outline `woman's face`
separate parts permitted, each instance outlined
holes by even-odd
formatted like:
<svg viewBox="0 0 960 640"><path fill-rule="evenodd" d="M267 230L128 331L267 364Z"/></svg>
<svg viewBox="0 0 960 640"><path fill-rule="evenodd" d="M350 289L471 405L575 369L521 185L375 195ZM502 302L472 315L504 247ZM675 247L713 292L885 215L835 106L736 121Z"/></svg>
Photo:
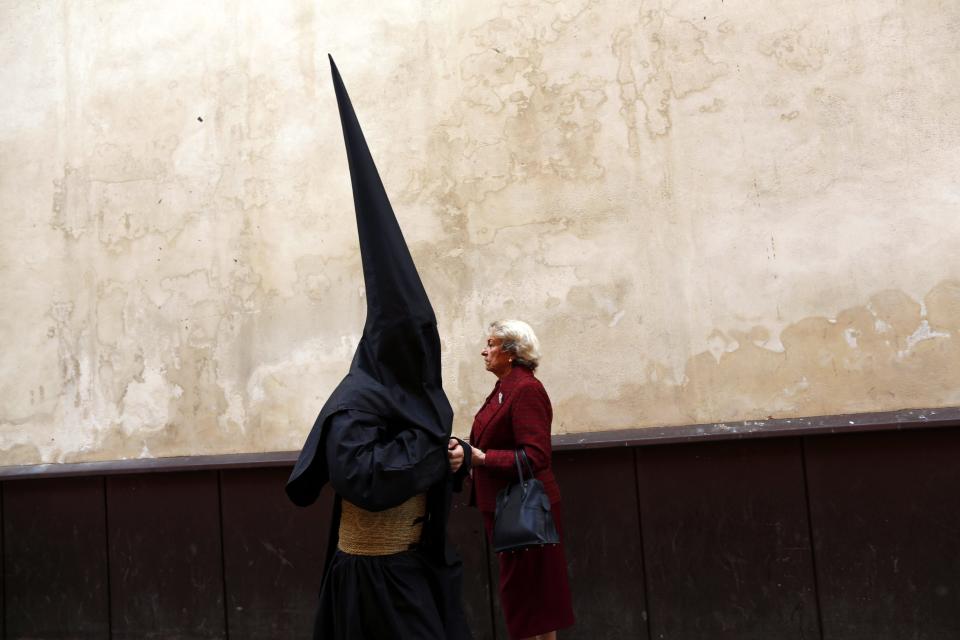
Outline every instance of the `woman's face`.
<svg viewBox="0 0 960 640"><path fill-rule="evenodd" d="M486 369L500 378L510 371L512 367L511 360L512 356L509 352L502 350L502 339L494 336L488 336L485 347L481 353L484 359Z"/></svg>

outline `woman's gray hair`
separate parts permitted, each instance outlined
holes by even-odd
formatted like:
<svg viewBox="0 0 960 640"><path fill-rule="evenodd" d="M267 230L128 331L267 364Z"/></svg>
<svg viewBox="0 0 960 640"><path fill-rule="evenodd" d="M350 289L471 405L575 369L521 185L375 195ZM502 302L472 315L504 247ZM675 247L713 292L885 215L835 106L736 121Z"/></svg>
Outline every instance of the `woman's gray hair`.
<svg viewBox="0 0 960 640"><path fill-rule="evenodd" d="M509 319L492 322L489 326L490 335L502 340L501 349L514 355L513 363L521 365L535 371L539 364L540 358L540 346L539 341L530 325L520 320Z"/></svg>

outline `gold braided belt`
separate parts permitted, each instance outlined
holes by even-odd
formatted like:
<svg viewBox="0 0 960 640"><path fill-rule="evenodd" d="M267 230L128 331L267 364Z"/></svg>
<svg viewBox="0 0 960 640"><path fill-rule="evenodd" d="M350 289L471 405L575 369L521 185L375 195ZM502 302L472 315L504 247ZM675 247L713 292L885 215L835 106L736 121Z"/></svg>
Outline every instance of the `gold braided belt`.
<svg viewBox="0 0 960 640"><path fill-rule="evenodd" d="M408 550L420 542L426 508L426 494L419 494L397 506L383 511L373 512L365 510L345 500L342 501L342 510L339 528L339 538L338 549L351 555L370 556L390 555Z"/></svg>

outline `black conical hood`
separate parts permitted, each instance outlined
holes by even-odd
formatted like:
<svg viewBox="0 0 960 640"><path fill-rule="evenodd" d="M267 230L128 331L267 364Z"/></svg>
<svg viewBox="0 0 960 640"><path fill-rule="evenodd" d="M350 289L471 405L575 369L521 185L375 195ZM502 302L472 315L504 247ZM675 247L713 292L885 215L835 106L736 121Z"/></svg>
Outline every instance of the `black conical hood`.
<svg viewBox="0 0 960 640"><path fill-rule="evenodd" d="M434 409L436 427L429 430L449 433L452 421L452 410L442 390L440 364L440 345L435 315L401 231L336 65L330 56L332 76L338 104L351 177L366 293L367 314L362 337L351 367L351 371L360 370L388 388L401 405L418 405L424 401Z"/></svg>
<svg viewBox="0 0 960 640"><path fill-rule="evenodd" d="M324 404L304 445L285 489L294 503L304 506L314 502L330 476L323 447L329 421L337 413L353 410L378 417L388 431L413 429L427 433L430 438L410 440L406 446L432 448L444 446L451 432L453 412L441 384L440 344L435 316L388 199L339 73L331 57L331 68L340 114L352 182L367 301L367 315L362 335L348 373ZM424 458L425 452L406 451L397 465L407 464L403 460Z"/></svg>
<svg viewBox="0 0 960 640"><path fill-rule="evenodd" d="M361 129L348 94L332 57L330 57L331 70L339 109L351 177L367 298L367 325L378 324L400 313L430 322L435 322L434 312L424 289Z"/></svg>

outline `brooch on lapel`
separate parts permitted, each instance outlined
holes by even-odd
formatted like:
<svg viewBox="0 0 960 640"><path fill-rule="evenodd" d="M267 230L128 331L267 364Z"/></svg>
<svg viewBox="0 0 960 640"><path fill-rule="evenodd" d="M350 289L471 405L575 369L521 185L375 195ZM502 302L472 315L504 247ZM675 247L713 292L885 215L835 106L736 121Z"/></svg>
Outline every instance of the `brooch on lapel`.
<svg viewBox="0 0 960 640"><path fill-rule="evenodd" d="M498 401L502 406L503 398L503 394L504 393L500 392L498 394Z"/></svg>

